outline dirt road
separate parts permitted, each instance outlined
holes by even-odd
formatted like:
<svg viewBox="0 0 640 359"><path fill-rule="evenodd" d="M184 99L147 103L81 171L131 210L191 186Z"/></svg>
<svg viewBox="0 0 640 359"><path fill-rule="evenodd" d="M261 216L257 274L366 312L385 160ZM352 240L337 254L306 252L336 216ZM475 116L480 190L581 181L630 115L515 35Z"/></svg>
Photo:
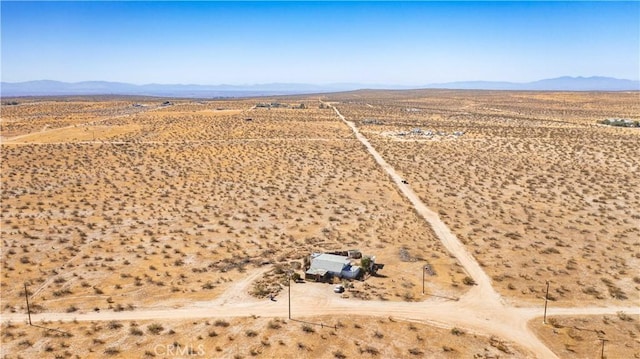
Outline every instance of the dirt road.
<svg viewBox="0 0 640 359"><path fill-rule="evenodd" d="M547 358L557 357L527 328L528 321L542 315L542 308L516 308L479 302L419 302L415 303L401 302L361 301L344 299L334 293L331 285L312 283L292 284L292 318L298 318L328 315L338 316L358 314L424 323L444 328L460 327L470 332L485 335L495 335L515 343L529 350L532 357ZM79 313L45 313L32 315L32 322L37 323L44 321L85 321L178 320L204 318L248 317L254 315L265 317L288 317L288 303L286 295L282 295L275 301L253 298L247 295L253 280L264 272L257 270L243 280L237 283L224 294L212 301L190 303L186 306L179 308L169 307L116 312L111 311ZM628 307L558 308L549 307L547 315L579 315L612 314L622 311L629 313L638 313L638 308ZM25 313L2 314L2 322L24 322L28 319Z"/></svg>
<svg viewBox="0 0 640 359"><path fill-rule="evenodd" d="M457 325L475 330L479 333L492 333L513 341L532 351L535 356L545 358L556 357L554 353L539 340L528 328L527 322L540 315L540 308L515 308L506 304L492 286L491 280L475 259L435 212L429 209L401 176L384 159L360 132L355 124L344 117L335 106L331 106L342 121L350 127L356 137L395 183L401 192L411 203L417 212L426 220L449 253L454 256L477 284L457 302L447 303L440 306L418 309L418 305L412 307L416 312L409 312L407 318L421 318L427 321L440 321L449 325ZM623 308L566 308L548 311L549 316L562 312L566 315L614 313L620 310L638 313L638 308L627 307ZM394 316L404 316L399 312L400 306L384 305L384 312ZM376 308L367 308L366 313L377 313ZM364 306L358 308L364 310Z"/></svg>
<svg viewBox="0 0 640 359"><path fill-rule="evenodd" d="M109 120L112 120L120 118L130 117L144 113L166 108L166 106L159 105L155 106L149 106L129 113L119 114L121 115L108 116L100 119L96 119L92 121L83 123L74 124L62 127L49 127L45 126L41 131L28 133L8 138L2 138L2 144L22 144L29 143L21 140L33 136L41 136L50 132L81 127L94 126L98 125ZM100 141L91 141L95 143Z"/></svg>
<svg viewBox="0 0 640 359"><path fill-rule="evenodd" d="M481 268L477 261L473 257L464 247L464 246L435 212L431 211L420 199L417 194L413 191L409 184L403 182L403 178L398 174L392 166L388 164L363 135L359 131L353 122L347 121L343 115L336 108L332 106L337 115L351 128L356 137L396 184L400 191L411 203L417 212L426 220L445 247L456 258L466 271L469 276L472 277L477 284L465 297L486 302L501 302L500 296L492 287L490 278Z"/></svg>
<svg viewBox="0 0 640 359"><path fill-rule="evenodd" d="M224 139L200 140L161 141L121 141L103 140L81 141L54 141L50 142L36 141L18 141L12 139L2 143L2 145L12 146L27 145L31 146L36 145L66 145L68 144L81 145L146 145L150 144L157 145L200 145L227 143L273 142L347 142L355 140L349 138L324 138L318 137L300 138L275 137L271 138L246 138ZM17 136L20 137L32 135L32 134Z"/></svg>

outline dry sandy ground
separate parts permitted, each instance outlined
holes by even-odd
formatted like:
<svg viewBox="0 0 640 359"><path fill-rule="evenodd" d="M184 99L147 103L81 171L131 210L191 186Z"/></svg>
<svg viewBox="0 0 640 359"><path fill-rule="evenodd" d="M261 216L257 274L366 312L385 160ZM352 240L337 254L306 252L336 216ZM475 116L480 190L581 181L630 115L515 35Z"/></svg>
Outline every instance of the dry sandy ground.
<svg viewBox="0 0 640 359"><path fill-rule="evenodd" d="M164 108L149 103L150 110L136 116L105 119L100 125L109 127L109 137L88 141L75 139L76 132L52 130L4 142L2 154L3 204L2 220L3 258L3 311L22 310L22 280L26 280L38 311L57 310L130 309L151 304L176 304L220 295L229 283L243 277L246 270L275 264L288 267L313 251L353 248L375 255L388 266L384 277L376 277L365 283L357 283L352 296L390 300L418 300L422 291L421 265L429 262L437 274L425 284L428 293L453 298L465 292L461 280L465 273L446 252L427 225L415 213L365 151L332 110L309 109L253 109L246 103L179 104ZM271 289L278 292L283 276L270 276ZM126 134L113 130L127 128Z"/></svg>
<svg viewBox="0 0 640 359"><path fill-rule="evenodd" d="M556 316L548 317L547 322L551 325L545 325L540 321L532 321L531 326L537 334L559 357L597 358L603 353L602 343L604 338L604 357L609 358L640 358L640 325L638 313L633 314L620 312L615 314L594 316Z"/></svg>
<svg viewBox="0 0 640 359"><path fill-rule="evenodd" d="M109 99L77 98L70 98L54 99L44 98L42 99L19 99L19 105L8 106L3 104L0 125L2 140L13 138L18 139L25 135L40 133L63 128L67 129L79 126L103 121L113 118L125 117L133 115L158 107L160 102L154 101L142 107L135 107L136 100L127 98Z"/></svg>
<svg viewBox="0 0 640 359"><path fill-rule="evenodd" d="M462 329L448 330L418 323L401 321L390 318L372 318L347 316L314 317L305 322L276 318L253 317L182 320L84 322L74 323L47 322L46 326L65 331L65 333L17 324L3 325L3 358L47 356L94 358L112 357L117 358L143 357L270 358L347 358L370 357L390 358L411 357L417 358L496 357L518 358L527 355L521 349L509 342L491 336L487 337L466 332Z"/></svg>
<svg viewBox="0 0 640 359"><path fill-rule="evenodd" d="M361 131L388 162L403 176L428 207L435 211L472 253L490 276L496 289L515 304L536 302L544 293L546 280L552 281L550 297L560 305L608 303L619 304L639 297L640 278L634 268L640 267L640 216L640 195L633 189L634 175L640 168L637 154L640 149L640 132L636 129L615 128L598 125L598 121L608 117L639 118L638 93L526 93L454 92L443 91L428 95L417 93L412 96L383 94L360 100L344 101L337 106L346 117L357 123ZM447 136L387 136L388 132L408 132L416 128ZM460 136L450 136L456 131L465 132Z"/></svg>
<svg viewBox="0 0 640 359"><path fill-rule="evenodd" d="M478 336L492 338L491 342L504 344L506 349L501 351L507 355L513 347L519 354L515 357L530 357L547 358L554 357L554 353L535 337L529 329L528 323L541 321L540 316L543 308L516 308L477 301L484 296L476 294L479 288L475 288L457 302L432 299L419 303L370 301L357 301L343 298L332 292L332 286L327 284L304 283L293 285L291 289L291 314L299 325L335 325L329 318L342 318L365 312L367 316L387 319L393 322L406 322L428 324L455 334L459 330ZM274 301L253 298L247 293L251 282L260 275L260 271L253 273L244 280L236 282L229 290L215 300L195 302L178 309L169 308L141 309L130 311L112 312L114 311L63 313L45 313L32 315L33 322L40 326L59 329L58 321L73 322L78 326L85 322L105 323L111 321L152 321L163 324L177 321L198 320L205 318L217 318L221 320L243 317L283 318L288 316L289 302L284 296ZM620 307L564 308L551 307L548 312L550 317L558 315L593 315L598 314L636 316L637 308ZM3 315L4 322L25 323L25 313ZM623 348L619 352L629 356L633 353L633 346L621 347L634 342L622 337L622 341L614 344ZM8 348L16 345L16 336L9 336L6 341ZM424 348L435 353L441 349L426 342ZM609 333L608 338L615 338L614 333ZM472 350L482 350L481 346Z"/></svg>
<svg viewBox="0 0 640 359"><path fill-rule="evenodd" d="M435 143L465 150L460 141L402 141L418 148L399 153L398 140L376 134L422 126L427 119L449 131L465 131L464 140L485 145L501 139L510 145L498 145L482 163L499 160L509 146L530 156L525 134L543 134L566 142L581 129L600 131L581 115L602 116L604 103L618 117L638 115L632 100L596 95L588 101L574 94L476 94L443 92L390 94L343 95L336 107L355 123L351 129L332 109L318 109L317 99L287 99L293 103L305 102L307 109L256 109L251 102L181 102L165 108L153 102L132 116L111 112L90 122L75 122L63 130L43 129L36 134L13 132L13 139L3 140L2 155L2 304L3 318L22 318L8 312L23 311L21 283L15 278L27 279L35 307L47 318L94 320L125 320L199 318L218 315L235 317L256 314L276 317L286 315L282 293L277 304L248 298L247 292L280 291L285 281L283 269L300 266L300 259L312 250L359 248L385 262L384 277L369 278L338 299L329 288L308 283L294 289L311 298L306 302L298 300L297 316L347 316L356 313L421 321L446 328L439 339L457 324L480 337L456 352L482 355L507 354L499 348L504 340L515 342L513 355L547 357L555 355L527 329L527 322L540 314L540 284L518 292L511 288L541 269L540 261L522 266L521 280L511 279L483 254L507 255L514 265L528 260L515 250L505 251L510 240L520 240L516 233L469 253L470 244L464 223L486 227L487 215L478 215L477 200L464 201L468 213L446 214L459 204L430 181L446 180L451 187L469 186L464 176L448 175L451 159L444 154L427 152ZM616 300L598 299L598 303L622 304L618 307L570 309L563 314L637 313L627 298L638 293L629 272L637 258L637 230L623 219L605 230L623 230L608 244L617 272L599 280ZM554 279L566 304L594 302L573 291L572 282ZM408 303L421 299L421 266L427 261L438 273L427 281L428 300L421 304ZM584 281L602 273L611 256L592 250L599 271L585 271ZM614 203L621 215L629 215L638 197L620 195L623 201ZM41 116L12 115L14 128L26 131L19 123L48 118L46 110ZM437 344L416 351L417 355L452 355ZM564 250L565 241L544 261L547 271L558 263L553 255ZM578 284L584 294L598 298L602 288ZM494 185L477 192L501 197L501 187ZM479 284L466 294L462 280L466 275ZM496 228L503 228L501 212L489 212ZM493 181L503 175L488 165L482 168ZM414 348L407 344L386 353L398 356ZM384 124L366 125L365 116L384 118ZM7 346L16 349L16 336L2 336ZM357 344L343 354L368 353ZM630 259L618 248L635 245ZM299 347L317 350L318 338ZM536 303L537 308L513 308L525 303ZM636 343L619 335L626 348ZM568 259L572 267L580 267L583 261ZM549 346L558 354L558 337ZM324 349L309 357L331 355ZM358 303L354 298L384 300ZM430 158L416 162L416 153ZM611 158L602 163L617 168ZM607 127L603 133L620 134ZM235 309L238 300L248 303ZM519 228L526 234L533 226ZM108 102L98 108L113 108ZM631 349L619 353L634 355Z"/></svg>

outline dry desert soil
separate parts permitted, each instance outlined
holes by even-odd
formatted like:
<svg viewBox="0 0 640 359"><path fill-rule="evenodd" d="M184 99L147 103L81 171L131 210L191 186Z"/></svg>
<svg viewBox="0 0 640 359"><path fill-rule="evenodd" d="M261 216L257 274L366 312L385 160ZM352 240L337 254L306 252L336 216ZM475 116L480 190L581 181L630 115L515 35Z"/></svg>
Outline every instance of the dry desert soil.
<svg viewBox="0 0 640 359"><path fill-rule="evenodd" d="M639 92L588 93L421 90L417 91L371 91L265 98L210 100L121 97L20 98L1 105L1 329L3 358L65 357L347 358L352 357L499 358L599 358L640 358L640 194L636 173L640 173L640 129L605 126L600 121L610 118L640 119ZM357 249L386 265L377 275L346 283L346 292L335 294L331 284L288 282L288 272L302 274L309 253ZM29 326L25 293L32 313Z"/></svg>

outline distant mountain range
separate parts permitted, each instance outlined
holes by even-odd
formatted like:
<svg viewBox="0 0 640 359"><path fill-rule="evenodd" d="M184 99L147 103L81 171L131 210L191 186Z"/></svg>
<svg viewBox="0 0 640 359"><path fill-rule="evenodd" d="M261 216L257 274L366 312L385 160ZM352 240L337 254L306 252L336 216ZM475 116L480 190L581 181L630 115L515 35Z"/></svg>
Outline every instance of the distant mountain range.
<svg viewBox="0 0 640 359"><path fill-rule="evenodd" d="M25 96L49 96L72 95L130 95L176 97L194 98L231 97L242 97L272 95L280 95L321 92L341 91L353 89L350 85L338 86L321 86L306 84L282 84L278 83L272 84L248 85L194 85L172 84L154 84L138 85L118 82L90 81L71 83L47 80L12 83L4 82L0 83L0 93L1 97Z"/></svg>
<svg viewBox="0 0 640 359"><path fill-rule="evenodd" d="M249 85L207 85L155 84L137 85L117 82L91 81L71 83L47 80L32 81L15 83L0 82L0 97L35 96L89 95L133 95L196 98L265 96L336 92L363 89L465 89L488 90L553 91L640 91L640 81L636 81L606 77L561 77L525 83L480 81L440 83L421 86L372 85L352 83L343 83L324 85L319 85L295 83L280 83Z"/></svg>
<svg viewBox="0 0 640 359"><path fill-rule="evenodd" d="M466 89L503 90L538 91L636 91L640 90L640 81L636 81L606 77L573 77L565 76L556 78L524 83L502 82L479 81L465 82L456 82L428 85L424 88Z"/></svg>

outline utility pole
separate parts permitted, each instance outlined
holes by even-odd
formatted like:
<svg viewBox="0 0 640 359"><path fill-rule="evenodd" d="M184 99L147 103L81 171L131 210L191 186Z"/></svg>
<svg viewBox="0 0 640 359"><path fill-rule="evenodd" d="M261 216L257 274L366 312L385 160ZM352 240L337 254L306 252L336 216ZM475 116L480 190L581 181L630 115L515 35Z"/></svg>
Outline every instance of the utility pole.
<svg viewBox="0 0 640 359"><path fill-rule="evenodd" d="M26 303L27 304L28 316L29 325L33 325L32 324L30 313L30 307L28 297L27 285L25 281L24 283L24 287Z"/></svg>
<svg viewBox="0 0 640 359"><path fill-rule="evenodd" d="M602 341L601 358L602 359L604 359L604 352L605 342L609 340L602 338L599 339Z"/></svg>
<svg viewBox="0 0 640 359"><path fill-rule="evenodd" d="M545 302L544 311L543 324L546 324L547 303L548 301L549 283L549 282L547 279L546 284L546 289Z"/></svg>
<svg viewBox="0 0 640 359"><path fill-rule="evenodd" d="M289 270L288 275L288 314L288 318L291 319L291 273Z"/></svg>

